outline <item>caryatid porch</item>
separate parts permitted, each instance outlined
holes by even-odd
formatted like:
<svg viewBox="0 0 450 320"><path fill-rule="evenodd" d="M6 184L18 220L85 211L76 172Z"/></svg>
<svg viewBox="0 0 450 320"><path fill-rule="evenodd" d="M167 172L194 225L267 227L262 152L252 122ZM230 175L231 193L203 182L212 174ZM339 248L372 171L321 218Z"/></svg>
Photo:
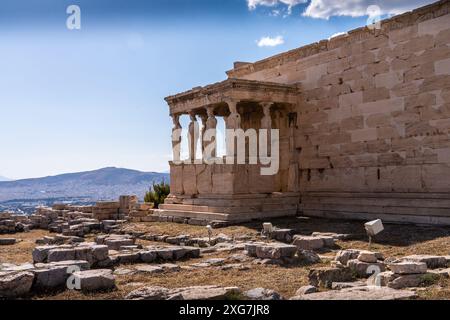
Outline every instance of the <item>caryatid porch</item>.
<svg viewBox="0 0 450 320"><path fill-rule="evenodd" d="M170 162L171 194L154 214L163 216L192 219L208 222L215 220L237 222L272 217L296 215L299 202L298 169L297 152L295 148L294 133L297 121L295 110L299 97L299 90L297 86L237 79L230 79L210 86L195 88L187 92L166 98L170 108L170 114L173 120L173 154L174 161ZM279 168L274 175L261 175L261 167L269 167L266 163L227 164L226 157L218 159L215 151L217 147L214 138L205 142L201 138L203 132L217 129L217 117L224 117L226 129L241 129L245 131L249 129L279 129ZM180 138L177 133L181 128L179 119L181 115L189 115L190 121L188 133L189 159L180 159ZM204 151L208 146L211 151L213 159L223 161L206 161L211 159L196 159L197 147ZM248 161L248 149L245 157Z"/></svg>

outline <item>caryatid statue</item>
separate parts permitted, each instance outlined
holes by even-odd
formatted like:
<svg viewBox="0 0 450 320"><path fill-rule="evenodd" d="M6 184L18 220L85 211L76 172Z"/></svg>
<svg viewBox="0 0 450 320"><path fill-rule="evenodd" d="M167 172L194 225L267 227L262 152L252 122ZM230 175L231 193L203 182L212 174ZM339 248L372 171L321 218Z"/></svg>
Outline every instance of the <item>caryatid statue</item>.
<svg viewBox="0 0 450 320"><path fill-rule="evenodd" d="M261 122L261 128L262 130L266 130L267 138L267 146L266 144L267 155L268 157L271 153L271 133L272 125L271 108L273 104L274 103L268 102L267 102L260 103L261 107L262 107L264 116L262 117ZM264 146L260 145L260 146L264 151Z"/></svg>
<svg viewBox="0 0 450 320"><path fill-rule="evenodd" d="M271 110L272 103L268 102L263 102L265 103L260 103L261 107L262 107L264 116L263 117L261 121L261 129L265 129L269 130L272 129L272 125Z"/></svg>
<svg viewBox="0 0 450 320"><path fill-rule="evenodd" d="M190 114L189 112L191 123L190 121L189 128L188 142L189 148L189 158L191 161L195 160L196 156L197 145L199 136L199 126L197 121L196 116L192 111Z"/></svg>
<svg viewBox="0 0 450 320"><path fill-rule="evenodd" d="M226 102L229 108L230 114L226 119L226 123L227 129L240 129L241 127L241 117L239 113L237 111L237 101L231 100L227 100Z"/></svg>
<svg viewBox="0 0 450 320"><path fill-rule="evenodd" d="M205 149L206 145L203 139L204 136L207 129L206 130L207 115L205 114L200 114L199 116L201 120L202 126L200 134L201 143L201 147L202 155Z"/></svg>
<svg viewBox="0 0 450 320"><path fill-rule="evenodd" d="M213 158L217 157L216 156L216 137L217 119L215 118L214 111L214 107L211 106L207 107L207 118L205 127L208 137L207 136L207 141L204 141L204 148L205 150L208 146L212 146L210 147L211 153L206 156L210 156Z"/></svg>
<svg viewBox="0 0 450 320"><path fill-rule="evenodd" d="M172 134L172 140L173 162L176 162L174 163L180 162L181 158L180 154L181 152L181 139L182 129L179 119L180 121L180 115L178 114L173 114L171 115L173 123Z"/></svg>
<svg viewBox="0 0 450 320"><path fill-rule="evenodd" d="M226 137L226 151L227 159L233 159L237 154L237 150L238 146L231 139L235 139L235 135L229 130L236 130L241 129L241 117L237 110L237 101L230 99L225 100L229 108L230 115L225 118L226 130L227 128Z"/></svg>

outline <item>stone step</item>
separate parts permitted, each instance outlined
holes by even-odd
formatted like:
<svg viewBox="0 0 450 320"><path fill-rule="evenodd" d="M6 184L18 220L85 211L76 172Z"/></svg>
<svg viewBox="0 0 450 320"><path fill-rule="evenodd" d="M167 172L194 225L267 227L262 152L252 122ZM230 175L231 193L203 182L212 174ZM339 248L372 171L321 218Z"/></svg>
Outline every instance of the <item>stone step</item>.
<svg viewBox="0 0 450 320"><path fill-rule="evenodd" d="M439 208L444 208L448 210L450 207L450 199L437 199L431 198L413 199L397 197L393 198L394 197L385 198L381 197L377 198L365 197L351 197L329 196L324 197L322 196L302 196L302 202L306 203L323 204L338 204L353 205L376 206L396 207Z"/></svg>
<svg viewBox="0 0 450 320"><path fill-rule="evenodd" d="M254 220L258 220L270 218L293 216L297 215L297 209L287 210L278 210L262 211L250 213L240 213L238 212L233 214L217 213L212 213L192 211L186 210L172 210L158 209L160 210L155 210L154 215L158 216L181 217L193 219L203 220L210 221L218 220L232 222L244 222Z"/></svg>
<svg viewBox="0 0 450 320"><path fill-rule="evenodd" d="M302 194L302 197L316 197L329 198L333 197L346 198L364 198L387 199L391 198L406 199L450 199L450 193L435 193L401 192L343 192L338 192L316 191L309 191Z"/></svg>
<svg viewBox="0 0 450 320"><path fill-rule="evenodd" d="M423 215L419 216L409 215L401 215L392 213L388 214L376 213L369 213L354 211L327 210L319 209L301 209L299 210L302 215L309 217L317 217L331 219L339 219L358 220L367 221L375 219L381 219L386 222L391 222L408 224L437 225L450 225L450 217L428 216Z"/></svg>
<svg viewBox="0 0 450 320"><path fill-rule="evenodd" d="M213 199L196 198L194 199L184 199L177 204L193 205L204 206L213 206L224 207L222 206L230 207L253 206L270 205L293 204L298 204L300 201L300 197L289 197L285 198L263 198L241 199L229 199L231 200L221 198ZM171 203L176 204L176 201Z"/></svg>
<svg viewBox="0 0 450 320"><path fill-rule="evenodd" d="M211 213L223 213L227 214L248 213L253 213L263 211L286 210L297 210L297 204L267 204L255 206L248 206L248 205L240 207L216 206L200 206L194 205L172 204L162 204L159 209L168 210L174 210L181 211L186 210L198 212Z"/></svg>
<svg viewBox="0 0 450 320"><path fill-rule="evenodd" d="M305 199L299 207L305 211L310 210L337 211L352 212L368 213L377 214L393 214L402 215L423 216L450 217L450 208L433 208L410 206L409 207L403 206L389 206L365 204L363 205L356 205L341 203L343 204L325 204L318 202L309 202Z"/></svg>
<svg viewBox="0 0 450 320"><path fill-rule="evenodd" d="M162 209L156 210L154 211L154 215L159 216L163 216L182 217L199 219L210 220L225 220L228 216L227 214L199 212L195 211L190 211L189 206L184 210L168 210Z"/></svg>

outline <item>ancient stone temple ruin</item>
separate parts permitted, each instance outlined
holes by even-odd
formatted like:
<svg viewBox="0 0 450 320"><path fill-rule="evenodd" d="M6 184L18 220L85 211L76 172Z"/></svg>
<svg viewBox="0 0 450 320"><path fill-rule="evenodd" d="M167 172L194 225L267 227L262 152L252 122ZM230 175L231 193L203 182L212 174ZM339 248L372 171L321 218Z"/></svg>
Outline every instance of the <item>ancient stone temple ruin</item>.
<svg viewBox="0 0 450 320"><path fill-rule="evenodd" d="M190 161L196 157L196 148L205 147L193 139L196 123L202 122L200 128L215 129L219 118L224 118L227 129L278 129L280 157L278 174L267 176L260 175L261 164L239 164L171 163L171 195L155 214L163 216L204 220L238 221L293 215L364 219L381 218L387 221L450 225L450 1L439 2L386 20L377 27L365 27L253 63L235 63L234 69L227 72L227 80L166 98L175 129L180 129L180 116L190 116Z"/></svg>

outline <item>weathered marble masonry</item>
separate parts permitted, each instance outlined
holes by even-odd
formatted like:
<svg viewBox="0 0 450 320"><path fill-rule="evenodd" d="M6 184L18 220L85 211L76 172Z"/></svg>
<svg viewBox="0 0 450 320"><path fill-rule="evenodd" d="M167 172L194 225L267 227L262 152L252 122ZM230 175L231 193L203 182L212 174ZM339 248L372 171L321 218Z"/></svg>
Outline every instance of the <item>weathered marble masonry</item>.
<svg viewBox="0 0 450 320"><path fill-rule="evenodd" d="M225 117L227 128L276 128L280 130L280 172L274 176L259 176L259 165L237 165L171 164L171 195L156 214L197 219L235 221L300 214L308 216L366 219L381 218L387 221L450 225L450 1L446 0L382 21L380 29L359 28L341 36L322 41L253 63L237 62L225 81L166 98L174 121L174 128L179 127L179 115L190 114L192 124L200 117L206 128L215 128L217 116Z"/></svg>

